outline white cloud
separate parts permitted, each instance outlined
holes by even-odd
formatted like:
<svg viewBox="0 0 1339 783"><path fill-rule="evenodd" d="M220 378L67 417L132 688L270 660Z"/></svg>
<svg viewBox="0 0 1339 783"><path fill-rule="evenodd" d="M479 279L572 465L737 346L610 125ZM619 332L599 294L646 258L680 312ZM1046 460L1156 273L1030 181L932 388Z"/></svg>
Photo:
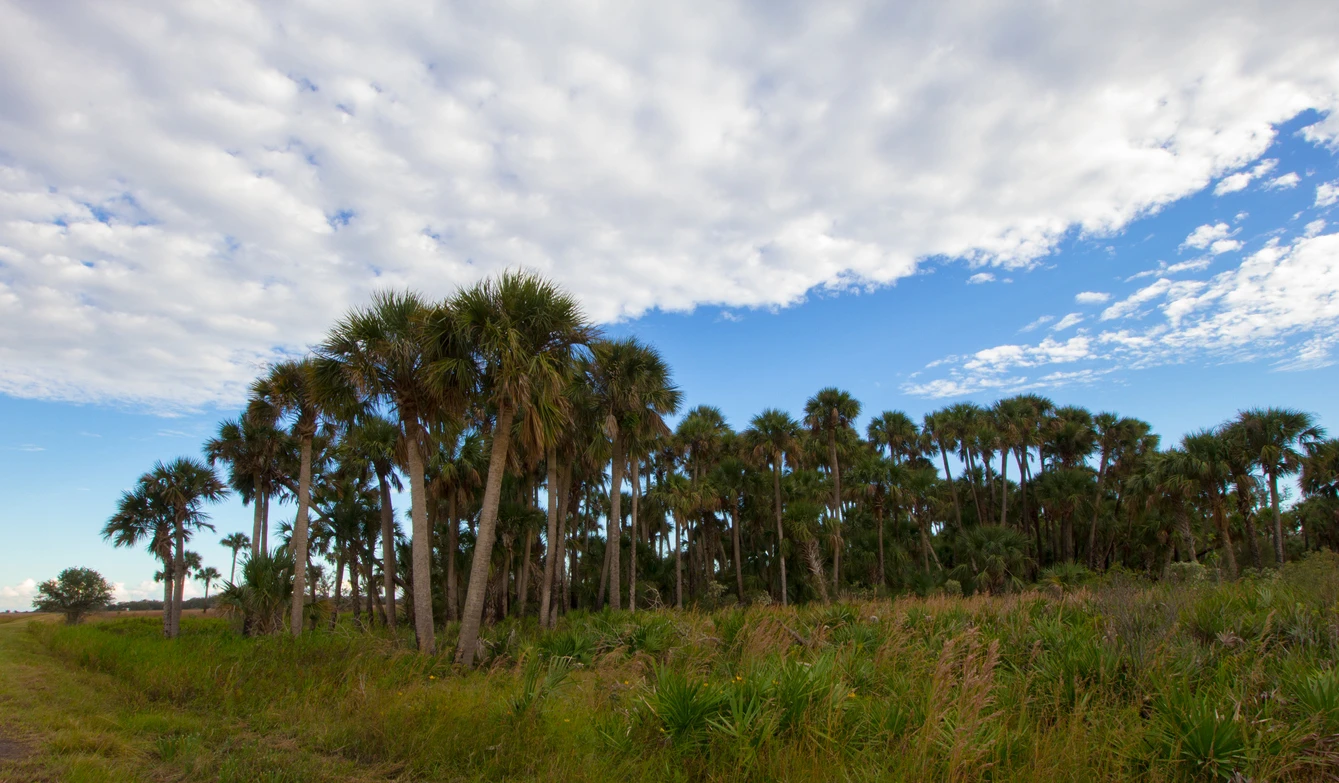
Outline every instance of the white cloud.
<svg viewBox="0 0 1339 783"><path fill-rule="evenodd" d="M1308 237L1314 236L1323 231L1327 224L1325 220L1321 219L1316 219L1306 224L1304 235Z"/></svg>
<svg viewBox="0 0 1339 783"><path fill-rule="evenodd" d="M1083 382L1085 371L1095 378L1117 371L1196 360L1240 361L1269 360L1276 370L1300 370L1332 364L1339 339L1339 234L1302 236L1290 244L1273 243L1246 258L1240 265L1206 280L1170 280L1163 277L1107 308L1101 316L1104 321L1143 319L1148 325L1114 328L1059 344L1049 338L1036 345L1000 345L940 364L946 376L902 387L910 393L931 396L950 396L989 389L1043 388L1049 385ZM1082 364L1078 369L1056 369L1044 374L1047 367Z"/></svg>
<svg viewBox="0 0 1339 783"><path fill-rule="evenodd" d="M1058 332L1072 327L1085 320L1085 317L1079 313L1070 313L1065 316L1053 326L1051 327L1051 331Z"/></svg>
<svg viewBox="0 0 1339 783"><path fill-rule="evenodd" d="M1188 247L1198 249L1203 249L1207 248L1216 241L1230 236L1235 233L1226 223L1221 222L1214 224L1205 224L1198 227L1190 234L1182 244L1182 247Z"/></svg>
<svg viewBox="0 0 1339 783"><path fill-rule="evenodd" d="M1021 328L1018 332L1030 332L1035 330L1041 326L1056 319L1051 315L1043 315ZM937 366L937 363L930 365L931 366Z"/></svg>
<svg viewBox="0 0 1339 783"><path fill-rule="evenodd" d="M1125 283L1138 279L1148 277L1154 277L1206 269L1212 262L1212 258L1204 257L1169 265L1160 260L1158 268L1139 272L1125 279Z"/></svg>
<svg viewBox="0 0 1339 783"><path fill-rule="evenodd" d="M312 344L338 314L383 286L415 286L434 296L500 268L528 265L571 287L602 322L661 308L786 306L812 292L888 284L915 272L920 258L941 257L1006 268L1031 266L1072 232L1103 235L1256 162L1274 139L1274 126L1306 110L1333 111L1339 91L1332 53L1339 7L1300 0L1226 10L1202 0L1172 7L1146 0L1119 8L1034 2L1010 6L937 4L916 13L877 4L487 5L275 4L238 0L230 5L86 2L0 5L0 381L0 393L41 398L136 401L169 409L237 400L261 363Z"/></svg>
<svg viewBox="0 0 1339 783"><path fill-rule="evenodd" d="M995 281L996 279L994 274L987 272L980 272L982 273L977 273L968 278L967 283L970 284L982 284Z"/></svg>
<svg viewBox="0 0 1339 783"><path fill-rule="evenodd" d="M1243 190L1248 186L1253 176L1248 172L1240 172L1231 175L1223 179L1214 187L1214 195L1222 195Z"/></svg>
<svg viewBox="0 0 1339 783"><path fill-rule="evenodd" d="M1270 189L1290 189L1299 184L1301 177L1295 172L1290 172L1273 179L1268 182L1266 187Z"/></svg>
<svg viewBox="0 0 1339 783"><path fill-rule="evenodd" d="M32 609L32 601L37 591L37 581L32 578L27 578L14 585L0 585L0 610L14 610L27 611Z"/></svg>
<svg viewBox="0 0 1339 783"><path fill-rule="evenodd" d="M1218 255L1240 249L1243 245L1240 241L1232 239L1221 239L1213 242L1209 247L1209 251L1214 255Z"/></svg>
<svg viewBox="0 0 1339 783"><path fill-rule="evenodd" d="M1106 292L1082 291L1075 296L1075 301L1080 304L1099 304L1111 300L1111 294Z"/></svg>
<svg viewBox="0 0 1339 783"><path fill-rule="evenodd" d="M1327 207L1339 202L1339 181L1320 184L1316 189L1315 206L1320 207Z"/></svg>

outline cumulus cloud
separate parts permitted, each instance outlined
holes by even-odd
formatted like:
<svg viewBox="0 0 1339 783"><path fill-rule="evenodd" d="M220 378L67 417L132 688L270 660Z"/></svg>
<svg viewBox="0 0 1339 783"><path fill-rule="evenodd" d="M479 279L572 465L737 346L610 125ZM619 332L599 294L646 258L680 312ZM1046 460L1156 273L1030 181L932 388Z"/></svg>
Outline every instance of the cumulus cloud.
<svg viewBox="0 0 1339 783"><path fill-rule="evenodd" d="M995 281L996 279L995 274L988 272L982 272L971 275L966 282L969 284L982 284Z"/></svg>
<svg viewBox="0 0 1339 783"><path fill-rule="evenodd" d="M1252 180L1257 179L1267 174L1275 168L1278 161L1274 159L1268 159L1261 162L1248 171L1238 172L1224 178L1214 187L1214 195L1222 195L1243 190L1249 185Z"/></svg>
<svg viewBox="0 0 1339 783"><path fill-rule="evenodd" d="M1220 222L1215 224L1205 224L1198 227L1183 241L1182 246L1198 249L1208 248L1211 244L1235 233L1226 223Z"/></svg>
<svg viewBox="0 0 1339 783"><path fill-rule="evenodd" d="M1051 331L1058 332L1072 327L1085 320L1085 317L1079 313L1069 313L1059 320L1056 324L1051 327Z"/></svg>
<svg viewBox="0 0 1339 783"><path fill-rule="evenodd" d="M1206 257L1194 259L1169 265L1160 260L1158 268L1139 272L1125 279L1126 283L1134 280L1147 277L1162 276L1184 272L1199 271L1205 269L1212 263L1212 259Z"/></svg>
<svg viewBox="0 0 1339 783"><path fill-rule="evenodd" d="M0 610L17 610L26 611L32 609L32 601L37 591L37 581L31 577L13 585L0 585Z"/></svg>
<svg viewBox="0 0 1339 783"><path fill-rule="evenodd" d="M1270 180L1265 186L1271 190L1284 189L1290 189L1296 186L1300 181L1300 176L1295 172L1290 172Z"/></svg>
<svg viewBox="0 0 1339 783"><path fill-rule="evenodd" d="M1315 206L1320 207L1327 207L1339 202L1339 181L1320 184L1316 189Z"/></svg>
<svg viewBox="0 0 1339 783"><path fill-rule="evenodd" d="M1099 304L1110 300L1112 294L1105 292L1084 291L1079 293L1075 296L1075 301L1080 304Z"/></svg>
<svg viewBox="0 0 1339 783"><path fill-rule="evenodd" d="M1335 110L1339 76L1331 66L1339 7L1303 1L1237 4L1137 2L1116 7L1048 3L902 6L715 3L682 5L395 5L352 0L319 4L86 2L0 6L0 393L41 398L132 401L165 409L236 402L263 362L307 349L340 312L382 287L415 287L435 297L504 267L531 267L570 287L599 321L709 304L732 308L787 306L813 292L892 284L932 256L1004 268L1032 266L1072 231L1102 235L1259 161L1281 123L1305 110Z"/></svg>
<svg viewBox="0 0 1339 783"><path fill-rule="evenodd" d="M1048 338L1033 346L1013 344L992 347L937 365L945 375L902 387L910 393L936 397L990 390L1022 389L1083 382L1118 371L1200 359L1226 361L1269 360L1276 370L1296 370L1332 365L1339 334L1339 234L1301 236L1289 244L1274 242L1246 258L1240 265L1206 280L1171 280L1163 277L1104 309L1101 319L1129 324L1074 338L1063 344Z"/></svg>

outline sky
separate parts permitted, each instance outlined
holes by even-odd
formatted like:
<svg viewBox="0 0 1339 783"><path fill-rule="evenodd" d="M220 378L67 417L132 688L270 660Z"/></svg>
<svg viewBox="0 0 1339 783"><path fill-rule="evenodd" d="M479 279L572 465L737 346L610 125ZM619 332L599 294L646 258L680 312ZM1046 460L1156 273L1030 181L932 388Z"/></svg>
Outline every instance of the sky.
<svg viewBox="0 0 1339 783"><path fill-rule="evenodd" d="M1328 2L932 3L643 3L103 2L0 0L0 490L7 501L0 515L0 610L28 608L36 584L75 564L100 569L125 599L160 595L147 553L113 549L97 536L121 492L156 461L195 454L268 361L304 353L339 315L384 288L413 288L436 298L504 268L531 268L570 288L609 335L635 335L663 350L690 405L717 404L737 428L766 406L798 412L814 390L834 384L853 392L868 413L897 408L916 416L960 399L985 403L1023 390L1151 421L1167 443L1259 404L1304 408L1338 432L1339 319L1339 4ZM226 576L231 562L216 538L250 528L249 511L234 499L211 510L218 530L193 545Z"/></svg>

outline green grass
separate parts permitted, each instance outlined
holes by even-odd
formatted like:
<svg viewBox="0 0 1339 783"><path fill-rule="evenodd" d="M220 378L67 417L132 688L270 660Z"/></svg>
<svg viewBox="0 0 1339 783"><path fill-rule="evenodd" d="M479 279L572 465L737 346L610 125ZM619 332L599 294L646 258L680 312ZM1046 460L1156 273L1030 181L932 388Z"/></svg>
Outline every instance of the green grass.
<svg viewBox="0 0 1339 783"><path fill-rule="evenodd" d="M446 656L420 656L404 640L370 636L345 628L300 638L243 639L222 619L191 619L179 640L165 641L152 617L70 627L0 628L0 651L69 689L69 701L44 700L37 724L59 725L74 710L90 715L76 730L31 729L47 757L147 779L266 780L1116 780L1322 780L1339 766L1339 605L1339 558L1323 554L1276 574L1230 584L1150 585L1116 575L1068 592L1058 589L994 597L946 597L697 613L571 614L554 633L512 619L488 630L482 669L461 673ZM6 684L3 716L12 716Z"/></svg>

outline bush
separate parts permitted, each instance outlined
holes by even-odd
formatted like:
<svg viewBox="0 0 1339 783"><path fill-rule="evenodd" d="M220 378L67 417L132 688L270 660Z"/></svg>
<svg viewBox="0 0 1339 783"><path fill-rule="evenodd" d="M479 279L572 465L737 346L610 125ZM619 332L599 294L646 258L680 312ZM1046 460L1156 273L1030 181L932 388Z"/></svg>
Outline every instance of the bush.
<svg viewBox="0 0 1339 783"><path fill-rule="evenodd" d="M89 613L106 608L113 600L113 587L96 571L86 568L68 568L61 572L55 580L49 580L41 584L32 605L40 611L62 613L67 624L77 624Z"/></svg>

